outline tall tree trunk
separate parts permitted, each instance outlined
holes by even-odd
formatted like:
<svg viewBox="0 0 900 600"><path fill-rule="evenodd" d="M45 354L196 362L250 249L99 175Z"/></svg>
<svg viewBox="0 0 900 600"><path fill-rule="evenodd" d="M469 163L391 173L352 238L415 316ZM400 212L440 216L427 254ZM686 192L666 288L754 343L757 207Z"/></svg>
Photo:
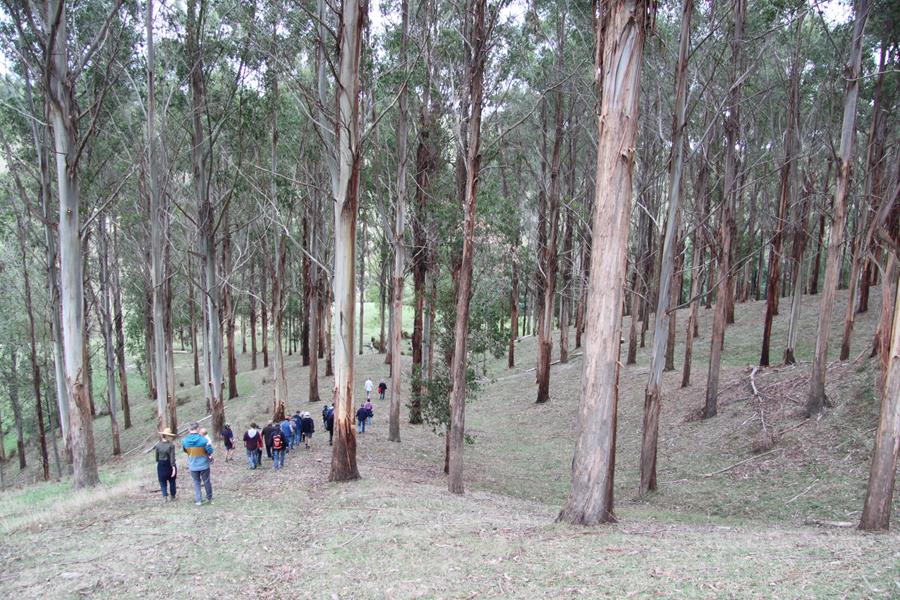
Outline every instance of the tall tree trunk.
<svg viewBox="0 0 900 600"><path fill-rule="evenodd" d="M806 406L808 415L817 415L825 406L825 385L828 345L834 301L841 264L841 251L846 214L846 206L850 183L857 102L859 91L863 34L868 16L867 0L858 0L850 55L846 70L847 85L845 95L840 147L838 155L839 164L826 260L825 278L819 308L815 353Z"/></svg>
<svg viewBox="0 0 900 600"><path fill-rule="evenodd" d="M697 321L699 304L700 280L700 265L702 261L703 250L699 243L699 236L694 237L692 250L691 283L689 317L687 323L685 337L684 359L683 364L681 385L682 389L690 385L692 361L693 341L697 327Z"/></svg>
<svg viewBox="0 0 900 600"><path fill-rule="evenodd" d="M392 291L391 366L391 392L389 408L389 441L400 442L400 401L401 379L403 291L404 285L405 257L404 234L405 230L407 193L407 149L408 127L407 88L405 82L401 84L398 100L399 110L396 132L397 138L397 196L395 202L395 214L393 234L394 262L392 278ZM406 66L408 39L408 0L401 0L401 42L399 56L400 64Z"/></svg>
<svg viewBox="0 0 900 600"><path fill-rule="evenodd" d="M516 258L516 251L518 248L518 242L515 248L511 249L512 262L511 269L512 269L510 295L510 332L508 348L508 357L507 365L510 370L515 367L515 345L518 333L518 314L519 292L519 283L518 262Z"/></svg>
<svg viewBox="0 0 900 600"><path fill-rule="evenodd" d="M332 175L334 202L334 261L333 282L335 313L337 321L334 331L334 363L335 371L333 395L334 413L334 440L329 477L329 481L345 481L359 479L356 457L356 431L354 425L354 346L356 231L359 208L358 192L361 163L359 140L359 113L361 34L366 17L367 3L363 0L342 0L339 24L339 56L336 98L337 112L334 135L336 168Z"/></svg>
<svg viewBox="0 0 900 600"><path fill-rule="evenodd" d="M601 17L594 16L597 45L597 71L601 84L596 184L592 223L592 252L580 402L573 462L571 492L557 520L570 523L590 525L614 521L613 494L622 301L630 220L634 153L638 128L639 91L644 39L649 20L648 7L642 0L621 0L604 7Z"/></svg>
<svg viewBox="0 0 900 600"><path fill-rule="evenodd" d="M626 361L625 365L631 365L636 364L637 344L637 324L639 309L641 301L638 289L638 280L639 274L636 265L632 275L630 290L630 305L629 309L630 315L629 340Z"/></svg>
<svg viewBox="0 0 900 600"><path fill-rule="evenodd" d="M711 338L710 358L703 418L710 418L716 416L721 357L723 347L731 278L731 256L735 206L738 193L736 178L737 161L736 152L740 130L740 108L742 60L741 53L746 5L744 0L735 0L734 9L734 28L731 47L732 53L732 70L728 106L724 122L725 136L725 168L723 184L725 196L720 211L717 283L716 301Z"/></svg>
<svg viewBox="0 0 900 600"><path fill-rule="evenodd" d="M360 247L359 252L359 273L358 277L359 295L359 313L358 332L359 340L358 355L363 355L366 344L365 335L365 307L366 299L365 283L366 271L365 267L368 248L367 225L365 217L362 223L362 230Z"/></svg>
<svg viewBox="0 0 900 600"><path fill-rule="evenodd" d="M114 228L113 237L112 264L110 270L110 274L112 286L112 296L114 316L114 328L116 344L115 352L118 377L119 393L123 414L124 426L126 430L132 427L125 352L124 317L122 306L122 288L120 274L118 235ZM194 385L200 384L198 379Z"/></svg>
<svg viewBox="0 0 900 600"><path fill-rule="evenodd" d="M869 271L869 254L876 224L874 219L868 226L868 214L871 208L879 212L881 202L886 201L883 197L881 164L884 159L882 145L883 134L881 124L883 85L885 73L886 47L882 45L880 56L878 74L873 92L872 120L867 147L865 192L859 199L860 211L858 232L855 238L848 295L840 354L840 360L849 360L850 344L857 312L864 312L867 308L870 276ZM860 293L859 311L856 300L857 288Z"/></svg>
<svg viewBox="0 0 900 600"><path fill-rule="evenodd" d="M319 224L321 220L318 192L314 190L311 197L310 216L310 223L309 254L316 260L310 260L310 269L308 297L309 302L308 311L308 342L307 353L309 357L308 398L309 402L316 402L320 401L318 373L319 335L320 294L322 286L320 279L318 262L319 252Z"/></svg>
<svg viewBox="0 0 900 600"><path fill-rule="evenodd" d="M385 313L387 294L387 288L385 280L386 276L387 254L386 247L386 243L382 242L380 255L381 259L381 264L379 272L379 321L380 325L379 342L379 352L385 353L387 349L385 342L385 328L386 322L385 317Z"/></svg>
<svg viewBox="0 0 900 600"><path fill-rule="evenodd" d="M784 354L784 363L789 365L796 363L795 351L800 327L799 318L801 306L803 289L803 256L808 235L807 229L808 221L808 207L813 193L812 184L807 174L804 184L803 197L793 220L794 226L791 261L792 275L792 287L790 316L787 342Z"/></svg>
<svg viewBox="0 0 900 600"><path fill-rule="evenodd" d="M538 322L538 346L536 376L538 389L536 403L541 404L549 401L550 367L552 356L552 337L556 278L558 266L558 239L560 204L560 179L561 153L564 131L563 103L562 86L559 86L554 96L554 115L555 129L551 157L549 190L546 210L547 214L541 217L546 220L546 243L539 248L541 262L537 279L542 293L541 311ZM557 74L562 75L564 67L565 28L565 10L558 13L557 53L556 68Z"/></svg>
<svg viewBox="0 0 900 600"><path fill-rule="evenodd" d="M251 370L255 371L258 367L257 360L257 294L253 289L255 285L255 278L256 260L251 258L250 269L250 289L248 304L250 327L251 355Z"/></svg>
<svg viewBox="0 0 900 600"><path fill-rule="evenodd" d="M450 375L451 388L450 407L450 432L448 462L448 490L455 494L462 494L464 490L463 478L464 422L465 416L468 326L474 256L474 237L481 158L481 127L484 73L491 28L496 15L492 15L491 27L486 25L486 0L471 0L466 12L464 29L467 33L465 66L466 88L464 101L468 109L460 116L466 121L466 138L463 142L465 154L465 180L463 210L464 215L461 262L459 271L454 330L454 342Z"/></svg>
<svg viewBox="0 0 900 600"><path fill-rule="evenodd" d="M675 96L669 169L668 208L662 254L652 353L648 382L646 387L643 419L639 494L643 495L657 488L656 467L658 440L659 416L661 408L661 391L660 387L666 352L670 315L670 307L674 306L672 288L675 272L675 254L681 199L684 158L684 139L686 124L686 102L688 57L693 6L693 0L684 0L681 23L678 66L676 71Z"/></svg>
<svg viewBox="0 0 900 600"><path fill-rule="evenodd" d="M213 435L219 439L225 421L224 402L222 396L222 324L219 318L220 298L220 284L216 256L216 224L210 196L208 173L208 162L212 151L208 144L203 117L206 113L205 81L201 47L202 23L198 18L198 0L188 0L187 9L186 47L190 71L192 126L192 161L194 184L198 207L198 224L204 272L203 291L206 301L205 313L209 344L207 349L208 363L208 377L207 382L212 420ZM200 15L205 14L205 0L200 0Z"/></svg>
<svg viewBox="0 0 900 600"><path fill-rule="evenodd" d="M233 294L230 280L232 276L231 243L227 213L223 222L224 233L222 247L223 277L227 280L222 287L223 305L223 316L227 345L228 395L229 400L238 397L237 383L236 379L237 371L237 366L235 342L235 310Z"/></svg>
<svg viewBox="0 0 900 600"><path fill-rule="evenodd" d="M564 228L561 281L562 287L560 301L560 314L559 318L560 334L560 363L568 363L568 345L571 305L571 283L573 267L571 257L573 249L574 221L573 211L567 207Z"/></svg>
<svg viewBox="0 0 900 600"><path fill-rule="evenodd" d="M19 385L17 367L17 354L15 346L10 346L8 350L9 360L9 364L5 374L8 396L14 415L14 423L16 431L17 455L20 470L26 469L26 460L22 408L19 399Z"/></svg>
<svg viewBox="0 0 900 600"><path fill-rule="evenodd" d="M803 20L801 16L797 24L798 35L791 66L787 112L787 120L784 136L784 156L780 169L779 206L771 248L769 255L768 276L766 287L766 308L760 362L760 366L769 366L771 334L774 316L778 315L781 271L783 260L783 240L792 192L793 177L792 172L795 168L797 146L800 96L799 86L800 82L800 32Z"/></svg>
<svg viewBox="0 0 900 600"><path fill-rule="evenodd" d="M260 303L259 301L261 316L261 341L263 361L263 367L267 368L269 364L268 337L268 303L267 298L268 276L265 264L262 264L260 271L261 288Z"/></svg>
<svg viewBox="0 0 900 600"><path fill-rule="evenodd" d="M110 282L109 253L108 235L106 224L105 215L100 213L97 224L98 256L100 275L100 285L99 310L101 317L105 351L105 358L107 393L107 401L110 417L112 440L112 452L115 457L121 454L120 435L117 414L116 363L112 316L110 298L111 289ZM49 475L49 468L46 464L46 456L44 456L45 462L45 480Z"/></svg>
<svg viewBox="0 0 900 600"><path fill-rule="evenodd" d="M167 303L166 293L169 289L164 257L168 236L167 199L162 187L162 171L159 163L160 145L156 122L155 77L156 69L153 30L154 25L153 0L148 0L145 13L145 27L147 51L147 120L148 180L150 224L150 264L151 302L153 329L153 351L157 408L157 430L162 431L164 427L174 427L166 418L169 394L174 394L174 381L168 381L168 356L166 349L165 307Z"/></svg>
<svg viewBox="0 0 900 600"><path fill-rule="evenodd" d="M890 352L887 362L888 366L882 389L882 394L880 418L875 437L875 444L863 511L859 528L865 530L888 530L891 511L893 491L896 476L898 457L900 450L900 279L898 279L891 333ZM886 279L883 285L890 285Z"/></svg>
<svg viewBox="0 0 900 600"><path fill-rule="evenodd" d="M285 298L284 292L286 257L286 236L279 231L275 237L275 244L274 253L275 259L273 271L272 290L273 346L273 378L274 396L273 419L279 422L285 418L288 393L284 360L284 334Z"/></svg>
<svg viewBox="0 0 900 600"><path fill-rule="evenodd" d="M35 420L38 436L43 478L46 482L49 478L49 465L44 425L43 410L41 400L41 375L40 366L37 359L37 341L35 331L35 323L30 280L28 255L26 246L27 230L25 226L23 214L27 214L30 209L30 202L26 191L15 169L10 169L22 201L23 212L15 211L19 257L21 261L23 278L25 307L28 320L30 360L32 369L32 380L35 404ZM0 134L7 160L11 162L12 154L4 137ZM4 437L0 426L0 446L4 445Z"/></svg>
<svg viewBox="0 0 900 600"><path fill-rule="evenodd" d="M59 217L60 281L62 314L64 363L69 403L69 446L72 454L75 489L90 487L99 483L88 392L84 382L85 366L83 349L84 331L84 301L82 263L80 206L77 155L79 145L76 127L78 111L75 100L74 79L69 76L65 5L62 0L51 0L46 4L51 33L47 38L54 41L54 48L48 49L47 74L50 115L54 138L54 146L57 168L57 189L59 197Z"/></svg>

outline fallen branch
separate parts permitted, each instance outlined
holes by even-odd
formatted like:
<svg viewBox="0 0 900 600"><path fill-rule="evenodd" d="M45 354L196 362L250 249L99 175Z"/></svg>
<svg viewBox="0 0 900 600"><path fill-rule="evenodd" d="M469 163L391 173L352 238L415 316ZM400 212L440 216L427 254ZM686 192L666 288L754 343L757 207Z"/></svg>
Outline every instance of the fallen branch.
<svg viewBox="0 0 900 600"><path fill-rule="evenodd" d="M818 481L816 480L811 485L801 492L794 496L790 499L784 503L785 506L793 502L806 494L810 491L817 485L818 485Z"/></svg>
<svg viewBox="0 0 900 600"><path fill-rule="evenodd" d="M707 478L719 474L723 473L732 469L740 465L762 457L773 453L779 449L774 447L773 449L763 453L756 455L750 457L713 472L707 473L702 476Z"/></svg>
<svg viewBox="0 0 900 600"><path fill-rule="evenodd" d="M857 523L845 521L831 521L808 518L804 520L804 525L809 525L825 527L840 528L849 528L854 527Z"/></svg>
<svg viewBox="0 0 900 600"><path fill-rule="evenodd" d="M797 429L805 424L811 420L807 418L799 423L789 427L777 432L776 436L780 438L784 434L790 431Z"/></svg>

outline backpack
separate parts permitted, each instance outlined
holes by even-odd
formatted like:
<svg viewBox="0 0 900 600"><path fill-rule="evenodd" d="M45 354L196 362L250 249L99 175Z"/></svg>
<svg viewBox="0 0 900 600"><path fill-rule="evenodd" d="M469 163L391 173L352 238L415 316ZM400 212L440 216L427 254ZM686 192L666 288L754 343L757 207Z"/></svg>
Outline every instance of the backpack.
<svg viewBox="0 0 900 600"><path fill-rule="evenodd" d="M273 435L272 441L272 445L273 449L277 450L281 450L283 445L283 441L281 433L277 433Z"/></svg>

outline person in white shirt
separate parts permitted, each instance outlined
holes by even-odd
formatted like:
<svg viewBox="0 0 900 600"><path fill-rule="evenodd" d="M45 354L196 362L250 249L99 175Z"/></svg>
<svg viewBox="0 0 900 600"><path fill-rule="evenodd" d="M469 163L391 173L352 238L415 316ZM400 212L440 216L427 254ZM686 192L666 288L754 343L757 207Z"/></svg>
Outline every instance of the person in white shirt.
<svg viewBox="0 0 900 600"><path fill-rule="evenodd" d="M372 391L373 391L374 385L371 379L367 378L364 384L367 400L370 400Z"/></svg>

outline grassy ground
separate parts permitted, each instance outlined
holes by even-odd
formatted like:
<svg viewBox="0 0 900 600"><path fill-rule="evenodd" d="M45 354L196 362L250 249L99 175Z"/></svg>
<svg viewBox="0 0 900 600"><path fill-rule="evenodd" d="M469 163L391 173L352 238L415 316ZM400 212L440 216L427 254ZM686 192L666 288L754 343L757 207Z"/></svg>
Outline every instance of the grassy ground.
<svg viewBox="0 0 900 600"><path fill-rule="evenodd" d="M517 346L519 369L507 370L504 361L489 362L491 376L467 410L467 427L476 442L466 449L466 496L447 495L441 471L443 440L425 428L402 425L403 444L386 442L386 407L377 405L374 428L359 438L360 482L327 484L329 448L319 431L313 449L292 452L283 471L248 471L241 459L225 463L220 449L212 474L217 496L212 506L193 507L188 477L179 477L181 499L173 505L160 505L151 457L144 453L153 431L152 402L134 400L135 426L122 436L130 455L104 462L100 488L73 494L67 481L23 486L0 494L0 595L7 597L196 597L223 596L367 598L622 597L897 597L900 593L900 537L896 534L870 535L830 525L858 520L879 404L872 388L877 366L867 359L830 365L828 394L834 405L821 420L805 421L799 413L806 387L817 297L805 301L798 367L769 368L754 375L763 398L752 397L749 366L757 360L762 304L738 305L737 323L728 330L719 417L706 423L691 418L702 401L710 313L702 310L700 338L695 343L694 386L679 391L680 372L666 374L659 454L660 491L644 500L635 498L642 403L648 358L643 349L637 365L622 369L615 493L620 524L592 529L573 528L552 522L568 490L581 359L553 367L550 404L533 405L534 339L523 339ZM240 398L227 402L228 419L241 434L250 420L265 421L272 391L265 370L247 371L246 357L241 357ZM289 359L290 390L296 390L291 408L306 408L307 370ZM387 377L382 355L364 354L358 361L357 381ZM178 401L183 421L203 415L202 392L186 386ZM877 306L857 321L856 353L870 342ZM110 455L107 418L94 421L100 457ZM753 453L763 437L763 424L778 440L766 453ZM786 325L784 316L776 318L773 349L779 355ZM16 478L20 484L33 480L31 467ZM326 398L333 382L323 378L320 389Z"/></svg>

